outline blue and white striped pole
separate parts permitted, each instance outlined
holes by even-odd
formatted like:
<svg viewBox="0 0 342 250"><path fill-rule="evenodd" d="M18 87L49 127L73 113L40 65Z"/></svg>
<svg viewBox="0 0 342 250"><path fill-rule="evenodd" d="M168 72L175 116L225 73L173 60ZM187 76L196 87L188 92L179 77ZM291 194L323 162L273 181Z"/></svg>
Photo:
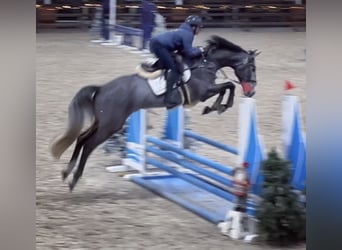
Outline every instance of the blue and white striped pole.
<svg viewBox="0 0 342 250"><path fill-rule="evenodd" d="M184 110L183 106L178 106L168 111L166 118L165 126L164 131L164 135L163 139L170 141L176 146L180 148L183 148L184 142Z"/></svg>
<svg viewBox="0 0 342 250"><path fill-rule="evenodd" d="M301 120L301 116L299 104L299 100L297 96L285 95L283 98L283 114L282 118L283 128L283 133L282 137L283 143L284 158L289 160L292 164L291 168L292 172L292 184L295 189L302 190L305 188L306 170L306 146L305 137L302 131Z"/></svg>
<svg viewBox="0 0 342 250"><path fill-rule="evenodd" d="M257 120L255 100L251 98L242 98L240 105L239 116L239 145L238 152L239 150L238 165L241 166L247 164L248 167L247 170L251 187L250 192L256 195L260 195L261 191L263 178L260 172L260 167L261 163L265 158L265 154L261 139L258 133Z"/></svg>

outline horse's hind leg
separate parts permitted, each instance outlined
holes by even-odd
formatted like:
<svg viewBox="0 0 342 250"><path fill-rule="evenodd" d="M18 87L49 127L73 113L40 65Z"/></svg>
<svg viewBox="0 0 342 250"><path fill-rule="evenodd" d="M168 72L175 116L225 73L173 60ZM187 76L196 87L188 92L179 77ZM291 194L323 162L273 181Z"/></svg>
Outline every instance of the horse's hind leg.
<svg viewBox="0 0 342 250"><path fill-rule="evenodd" d="M97 130L86 138L83 144L83 148L81 156L78 167L73 176L73 180L69 183L69 187L70 191L72 191L76 185L80 177L82 176L86 162L88 158L95 148L102 143L112 135L113 133L109 133L105 130L98 127ZM115 130L114 133L116 132L119 130Z"/></svg>
<svg viewBox="0 0 342 250"><path fill-rule="evenodd" d="M77 139L76 145L74 151L70 160L67 167L61 171L63 181L67 178L75 166L77 161L78 156L86 139L92 134L95 132L97 127L95 123L91 125L91 127L82 133Z"/></svg>

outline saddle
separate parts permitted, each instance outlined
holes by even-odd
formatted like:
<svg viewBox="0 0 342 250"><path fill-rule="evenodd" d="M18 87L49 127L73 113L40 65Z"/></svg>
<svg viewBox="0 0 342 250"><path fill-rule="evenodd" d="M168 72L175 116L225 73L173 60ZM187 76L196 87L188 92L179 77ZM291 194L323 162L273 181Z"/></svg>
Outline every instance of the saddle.
<svg viewBox="0 0 342 250"><path fill-rule="evenodd" d="M158 60L154 63L145 62L141 63L141 65L142 69L147 72L151 73L162 69L162 66L160 64L160 60Z"/></svg>
<svg viewBox="0 0 342 250"><path fill-rule="evenodd" d="M158 96L164 94L166 90L166 80L167 72L164 68L159 60L153 62L149 61L142 62L137 68L137 72L141 77L146 78L148 83L154 94ZM179 88L183 101L181 102L186 103L190 102L190 98L186 83L190 80L191 76L191 71L187 64L184 63L181 55L175 54L174 57L177 67L178 72L180 72L181 77L179 82L175 84L174 88Z"/></svg>
<svg viewBox="0 0 342 250"><path fill-rule="evenodd" d="M143 70L149 73L151 73L155 72L159 70L164 70L164 69L159 59L157 61L153 63L145 62L141 63L141 66ZM173 56L176 63L177 69L182 75L186 69L184 64L183 62L183 58L182 56L178 54L174 54Z"/></svg>

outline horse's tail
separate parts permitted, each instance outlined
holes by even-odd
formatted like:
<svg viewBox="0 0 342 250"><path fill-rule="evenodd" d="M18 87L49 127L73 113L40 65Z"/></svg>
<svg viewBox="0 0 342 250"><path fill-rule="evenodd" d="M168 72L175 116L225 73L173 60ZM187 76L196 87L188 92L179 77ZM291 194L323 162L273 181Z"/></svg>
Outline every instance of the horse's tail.
<svg viewBox="0 0 342 250"><path fill-rule="evenodd" d="M98 86L86 86L78 91L76 95L73 98L69 106L68 113L68 125L66 130L64 134L57 139L51 146L51 153L54 158L59 159L64 152L77 138L80 134L83 127L86 115L93 117L94 115L94 109L93 102L95 95L99 88Z"/></svg>

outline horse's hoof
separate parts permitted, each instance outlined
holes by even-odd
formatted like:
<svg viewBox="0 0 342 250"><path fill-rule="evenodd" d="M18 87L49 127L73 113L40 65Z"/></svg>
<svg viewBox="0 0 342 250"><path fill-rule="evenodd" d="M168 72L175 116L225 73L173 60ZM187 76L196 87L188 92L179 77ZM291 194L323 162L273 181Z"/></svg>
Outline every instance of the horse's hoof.
<svg viewBox="0 0 342 250"><path fill-rule="evenodd" d="M63 183L68 176L68 172L66 170L62 170L61 172L62 178Z"/></svg>
<svg viewBox="0 0 342 250"><path fill-rule="evenodd" d="M227 110L227 107L224 105L220 106L217 108L218 115L219 114L221 114Z"/></svg>
<svg viewBox="0 0 342 250"><path fill-rule="evenodd" d="M75 186L76 185L72 182L69 182L69 188L70 194L72 192Z"/></svg>
<svg viewBox="0 0 342 250"><path fill-rule="evenodd" d="M210 107L207 106L203 109L202 114L203 115L210 113L212 110Z"/></svg>

